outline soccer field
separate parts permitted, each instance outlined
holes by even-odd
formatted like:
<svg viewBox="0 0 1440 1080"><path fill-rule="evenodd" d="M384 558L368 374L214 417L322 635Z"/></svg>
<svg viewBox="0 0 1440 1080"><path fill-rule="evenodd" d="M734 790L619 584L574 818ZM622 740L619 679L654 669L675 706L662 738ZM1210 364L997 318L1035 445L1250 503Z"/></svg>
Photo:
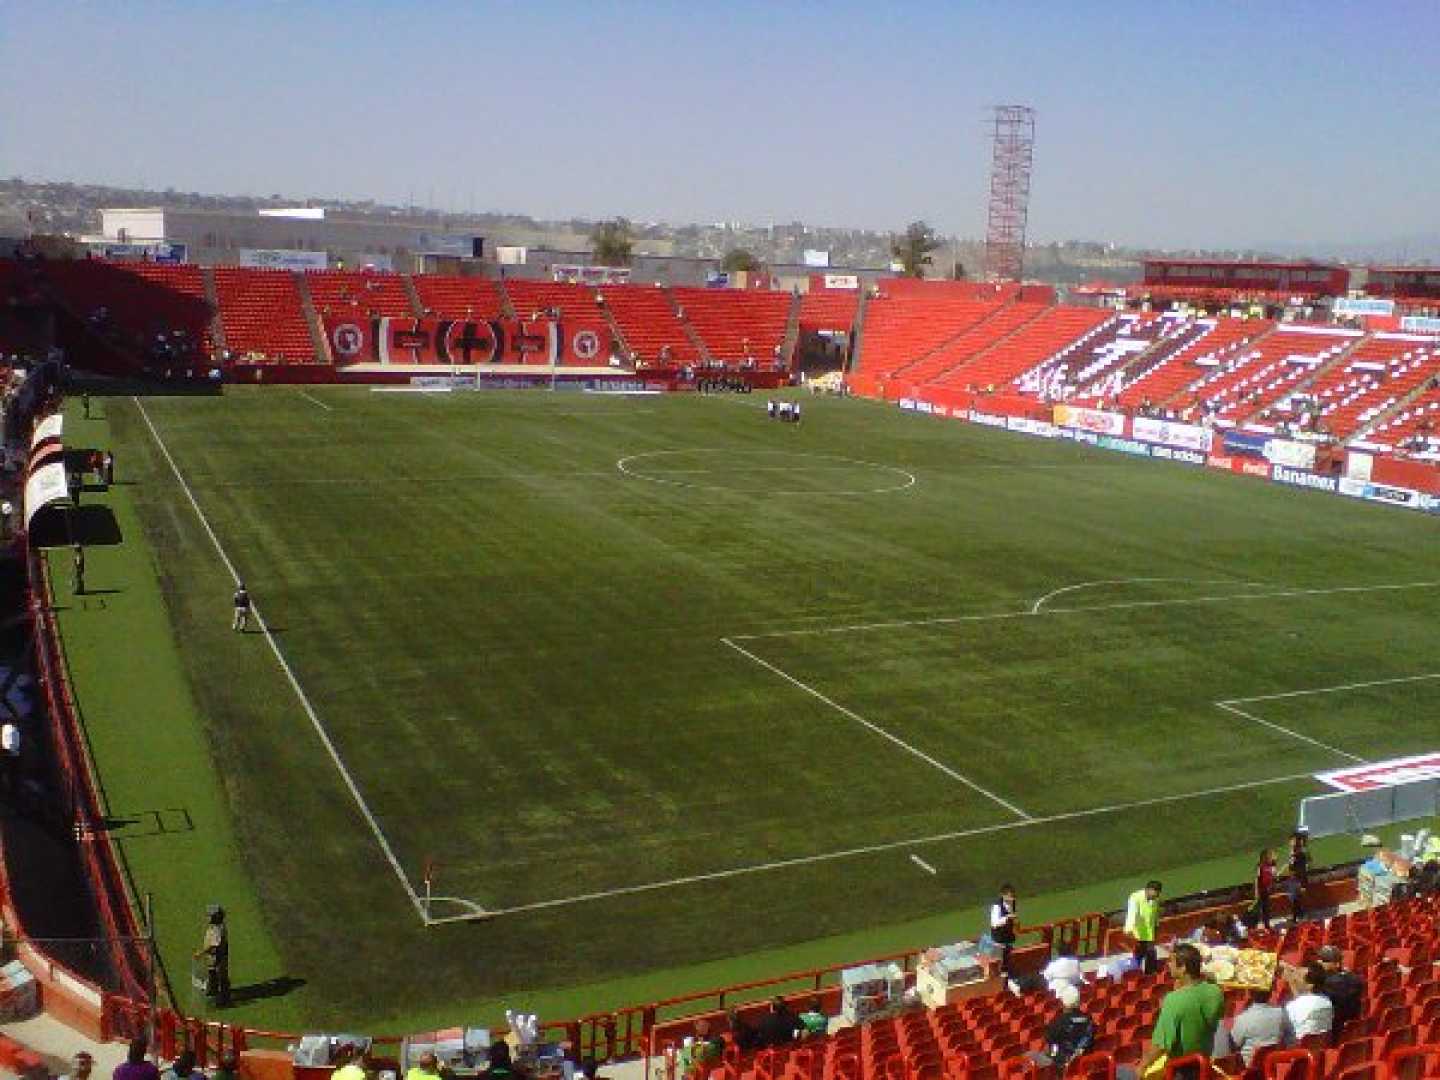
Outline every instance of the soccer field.
<svg viewBox="0 0 1440 1080"><path fill-rule="evenodd" d="M230 389L222 398L109 398L105 411L142 531L123 543L149 550L245 862L284 966L333 1017L464 1016L463 1002L729 956L980 904L1006 879L1026 895L1151 873L1280 842L1316 770L1438 748L1440 559L1431 517L900 412L869 402L807 398L801 427L766 420L763 395L714 397ZM248 584L270 634L229 632L229 562ZM114 639L113 666L133 675L127 645Z"/></svg>

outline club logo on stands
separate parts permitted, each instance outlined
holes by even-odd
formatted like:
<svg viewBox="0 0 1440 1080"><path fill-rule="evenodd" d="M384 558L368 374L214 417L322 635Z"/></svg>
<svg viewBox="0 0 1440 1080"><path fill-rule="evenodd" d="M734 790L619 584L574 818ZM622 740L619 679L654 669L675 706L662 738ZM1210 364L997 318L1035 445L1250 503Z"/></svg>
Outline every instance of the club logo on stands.
<svg viewBox="0 0 1440 1080"><path fill-rule="evenodd" d="M573 353L579 360L594 360L600 353L600 339L598 334L591 330L582 330L573 337Z"/></svg>
<svg viewBox="0 0 1440 1080"><path fill-rule="evenodd" d="M334 328L332 336L335 351L348 358L359 355L364 348L365 336L361 328L353 323L341 323Z"/></svg>

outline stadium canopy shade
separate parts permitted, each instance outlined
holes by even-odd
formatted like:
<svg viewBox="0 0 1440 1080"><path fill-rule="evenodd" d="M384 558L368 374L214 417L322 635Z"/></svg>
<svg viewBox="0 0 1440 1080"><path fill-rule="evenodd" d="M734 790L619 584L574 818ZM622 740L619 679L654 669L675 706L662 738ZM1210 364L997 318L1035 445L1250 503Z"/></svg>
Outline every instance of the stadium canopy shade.
<svg viewBox="0 0 1440 1080"><path fill-rule="evenodd" d="M34 520L42 511L62 504L69 505L69 497L65 467L62 460L43 465L34 471L27 480L25 488L25 517L27 530L34 531Z"/></svg>
<svg viewBox="0 0 1440 1080"><path fill-rule="evenodd" d="M32 436L31 445L32 450L48 439L60 440L63 435L64 419L62 413L57 412L48 416L37 424Z"/></svg>

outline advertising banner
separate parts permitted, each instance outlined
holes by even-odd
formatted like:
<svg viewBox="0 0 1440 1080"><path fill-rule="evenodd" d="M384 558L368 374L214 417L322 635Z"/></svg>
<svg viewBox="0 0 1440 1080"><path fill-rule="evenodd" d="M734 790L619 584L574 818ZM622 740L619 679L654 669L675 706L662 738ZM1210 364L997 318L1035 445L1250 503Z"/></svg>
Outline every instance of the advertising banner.
<svg viewBox="0 0 1440 1080"><path fill-rule="evenodd" d="M1264 478L1269 478L1271 466L1263 460L1244 456L1216 455L1210 455L1206 460L1207 466L1239 474Z"/></svg>
<svg viewBox="0 0 1440 1080"><path fill-rule="evenodd" d="M824 289L829 290L858 290L860 286L858 275L834 274L824 274Z"/></svg>
<svg viewBox="0 0 1440 1080"><path fill-rule="evenodd" d="M1316 457L1316 444L1280 439L1268 439L1264 447L1264 457L1274 464L1303 469L1313 469Z"/></svg>
<svg viewBox="0 0 1440 1080"><path fill-rule="evenodd" d="M1125 416L1066 405L1055 405L1054 423L1059 426L1088 431L1098 434L1119 436L1125 434Z"/></svg>
<svg viewBox="0 0 1440 1080"><path fill-rule="evenodd" d="M1003 428L1007 427L1008 418L1002 415L992 414L971 410L969 414L970 421L980 425Z"/></svg>
<svg viewBox="0 0 1440 1080"><path fill-rule="evenodd" d="M1336 478L1276 464L1272 470L1272 480L1292 486L1334 493L1338 491L1338 482Z"/></svg>
<svg viewBox="0 0 1440 1080"><path fill-rule="evenodd" d="M1389 299L1373 298L1336 298L1332 304L1332 313L1336 315L1355 316L1388 316L1394 313L1394 301Z"/></svg>
<svg viewBox="0 0 1440 1080"><path fill-rule="evenodd" d="M1345 468L1347 477L1360 481L1367 481L1371 478L1374 459L1372 455L1351 450L1347 453Z"/></svg>
<svg viewBox="0 0 1440 1080"><path fill-rule="evenodd" d="M1235 431L1224 431L1221 437L1224 452L1230 455L1247 456L1261 458L1265 457L1265 444L1270 437L1262 434L1254 434Z"/></svg>
<svg viewBox="0 0 1440 1080"><path fill-rule="evenodd" d="M1358 480L1348 477L1338 480L1337 490L1342 494L1353 497L1416 509L1427 509L1430 498L1423 493L1410 489Z"/></svg>
<svg viewBox="0 0 1440 1080"><path fill-rule="evenodd" d="M1059 436L1060 432L1053 424L1045 421L1038 421L1025 417L1009 417L1007 421L1007 429L1046 438L1055 438Z"/></svg>
<svg viewBox="0 0 1440 1080"><path fill-rule="evenodd" d="M1138 417L1132 421L1132 434L1135 438L1162 445L1204 452L1211 450L1212 433L1208 428L1142 417Z"/></svg>
<svg viewBox="0 0 1440 1080"><path fill-rule="evenodd" d="M1150 456L1157 459L1174 461L1194 465L1205 465L1207 461L1206 455L1198 451L1183 448L1151 445Z"/></svg>
<svg viewBox="0 0 1440 1080"><path fill-rule="evenodd" d="M239 250L239 265L243 267L296 270L322 270L328 268L329 263L328 254L324 252L283 249L243 249Z"/></svg>
<svg viewBox="0 0 1440 1080"><path fill-rule="evenodd" d="M1349 792L1359 792L1426 779L1440 778L1440 752L1383 761L1315 774L1316 779L1337 790Z"/></svg>
<svg viewBox="0 0 1440 1080"><path fill-rule="evenodd" d="M1440 334L1440 318L1420 316L1408 316L1401 319L1400 326L1402 331L1429 334Z"/></svg>
<svg viewBox="0 0 1440 1080"><path fill-rule="evenodd" d="M325 328L337 365L361 363L454 366L493 364L551 364L597 366L607 363L611 352L611 332L601 316L580 318L466 320L397 318L354 319L341 316L325 318Z"/></svg>
<svg viewBox="0 0 1440 1080"><path fill-rule="evenodd" d="M1099 448L1140 456L1150 456L1150 448L1144 443L1135 440L1102 435L1097 439Z"/></svg>

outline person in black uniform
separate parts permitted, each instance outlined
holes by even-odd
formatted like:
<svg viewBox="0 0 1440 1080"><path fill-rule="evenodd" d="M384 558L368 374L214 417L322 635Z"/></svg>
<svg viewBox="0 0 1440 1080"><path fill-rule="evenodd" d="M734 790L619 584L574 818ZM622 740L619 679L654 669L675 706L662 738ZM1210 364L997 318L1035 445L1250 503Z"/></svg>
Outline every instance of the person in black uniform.
<svg viewBox="0 0 1440 1080"><path fill-rule="evenodd" d="M234 613L232 621L232 630L243 633L247 628L253 604L243 581L239 581L233 596Z"/></svg>
<svg viewBox="0 0 1440 1080"><path fill-rule="evenodd" d="M1014 887L1008 883L1002 885L998 899L991 907L989 925L991 939L1001 949L1001 972L1008 977L1010 973L1010 960L1014 945L1017 939L1018 915L1016 895Z"/></svg>

